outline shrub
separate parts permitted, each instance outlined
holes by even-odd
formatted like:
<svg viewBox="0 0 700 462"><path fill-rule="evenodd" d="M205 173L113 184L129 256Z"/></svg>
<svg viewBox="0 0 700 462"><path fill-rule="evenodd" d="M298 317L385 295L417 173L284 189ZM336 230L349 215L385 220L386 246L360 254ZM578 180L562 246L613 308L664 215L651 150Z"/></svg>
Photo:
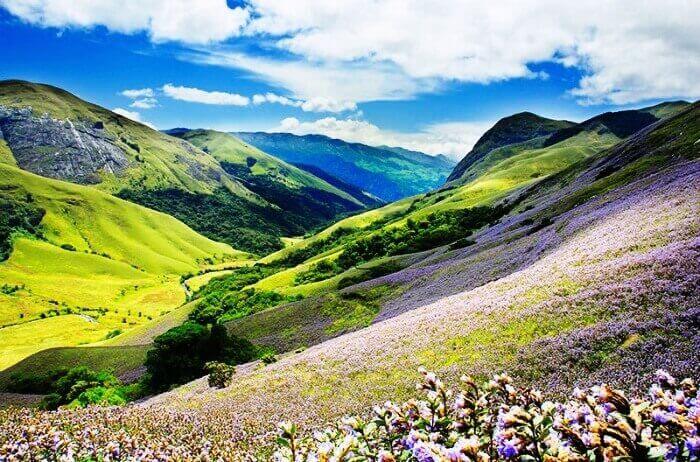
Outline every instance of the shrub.
<svg viewBox="0 0 700 462"><path fill-rule="evenodd" d="M24 288L24 285L17 285L3 284L0 288L0 293L7 295L11 295L16 292Z"/></svg>
<svg viewBox="0 0 700 462"><path fill-rule="evenodd" d="M78 406L108 402L112 404L124 404L127 400L119 389L123 385L116 377L107 371L94 371L85 366L78 366L69 370L56 379L49 388L51 392L42 400L42 406L46 409L55 409L63 405L70 404Z"/></svg>
<svg viewBox="0 0 700 462"><path fill-rule="evenodd" d="M468 209L441 211L430 214L422 221L407 220L406 227L386 229L354 241L345 247L337 262L341 268L347 269L383 256L405 254L427 250L454 242L470 236L476 230L499 219L508 212L509 206L499 205L494 207L481 206Z"/></svg>
<svg viewBox="0 0 700 462"><path fill-rule="evenodd" d="M246 362L255 357L255 349L249 341L228 335L225 326L215 324L211 328L192 322L188 322L180 326L171 329L155 338L153 348L147 352L146 366L150 377L150 385L154 391L163 391L174 385L181 384L205 375L205 363L212 361L218 361L235 364Z"/></svg>
<svg viewBox="0 0 700 462"><path fill-rule="evenodd" d="M231 384L233 376L235 373L235 366L229 365L228 364L216 361L210 361L205 364L205 370L209 373L208 382L209 386L215 388L225 388Z"/></svg>
<svg viewBox="0 0 700 462"><path fill-rule="evenodd" d="M263 354L260 359L264 364L268 365L277 362L277 357L272 353L268 352L268 353Z"/></svg>
<svg viewBox="0 0 700 462"><path fill-rule="evenodd" d="M108 332L105 338L108 339L110 339L116 337L122 333L122 330L120 329L115 329L109 332Z"/></svg>
<svg viewBox="0 0 700 462"><path fill-rule="evenodd" d="M19 197L4 193L0 193L0 261L3 261L9 257L12 249L12 236L16 233L23 233L36 236L41 236L40 224L45 214L45 210L37 207L32 196L28 194L24 197Z"/></svg>
<svg viewBox="0 0 700 462"><path fill-rule="evenodd" d="M324 280L332 277L343 271L335 262L325 259L315 264L307 270L299 273L295 277L293 284L296 286L310 283Z"/></svg>
<svg viewBox="0 0 700 462"><path fill-rule="evenodd" d="M515 387L507 375L501 374L480 385L468 377L463 377L461 389L454 391L448 390L434 374L422 370L423 380L417 387L426 394L424 400L412 400L401 405L390 402L374 408L370 418L346 417L334 427L315 432L313 437L299 437L297 427L290 423L281 423L278 441L279 448L274 457L275 461L329 460L327 454L337 455L339 460L408 461L626 461L695 461L700 457L700 404L697 399L698 390L694 382L688 379L678 382L663 370L656 373L657 383L651 387L648 400L626 398L623 392L604 385L594 387L587 393L576 388L570 401L562 403L546 401L538 390Z"/></svg>

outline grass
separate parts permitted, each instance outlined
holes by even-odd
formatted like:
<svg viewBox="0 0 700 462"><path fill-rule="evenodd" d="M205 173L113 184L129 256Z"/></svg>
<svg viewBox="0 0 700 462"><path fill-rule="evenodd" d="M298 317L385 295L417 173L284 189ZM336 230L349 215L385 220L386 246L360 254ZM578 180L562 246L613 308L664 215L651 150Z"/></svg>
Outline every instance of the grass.
<svg viewBox="0 0 700 462"><path fill-rule="evenodd" d="M91 124L102 121L105 130L130 161L130 166L120 177L102 174L102 182L95 187L108 192L116 192L122 189L143 189L178 188L195 193L209 193L222 185L235 194L256 202L257 197L241 185L228 179L216 160L181 141L93 104L86 102L63 90L52 86L13 80L0 82L0 105L19 108L31 107L34 115L40 117L46 114L53 118L85 122Z"/></svg>
<svg viewBox="0 0 700 462"><path fill-rule="evenodd" d="M526 142L521 145L493 151L470 168L475 170L473 180L456 187L408 199L345 219L310 237L296 242L261 260L267 263L282 261L293 252L329 236L333 231L342 227L360 231L349 237L349 242L395 227L403 227L409 218L418 223L432 213L487 205L491 206L517 189L531 185L539 180L561 172L583 160L588 159L619 141L614 135L583 132L576 136L546 148L541 148L539 142ZM343 251L346 239L336 246L310 258L301 264L275 273L250 286L260 291L273 291L285 295L301 295L308 299L301 302L274 307L230 324L233 331L263 345L283 351L314 343L369 324L379 312L380 304L362 299L358 302L352 302L334 292L338 288L395 271L409 264L410 257L404 256L374 260L323 280L297 285L298 276L306 272L320 261L336 259ZM532 294L527 303L535 303L542 294Z"/></svg>
<svg viewBox="0 0 700 462"><path fill-rule="evenodd" d="M182 135L184 139L205 150L220 162L225 162L241 166L252 164L250 171L253 176L267 176L292 189L299 189L303 187L309 187L329 192L358 205L363 206L355 198L320 179L302 170L264 152L244 142L232 135L212 130L194 130Z"/></svg>
<svg viewBox="0 0 700 462"><path fill-rule="evenodd" d="M172 328L180 325L186 321L190 312L194 307L194 303L188 303L178 307L163 315L146 323L129 330L115 337L97 343L94 345L107 346L145 345L152 343L154 338Z"/></svg>
<svg viewBox="0 0 700 462"><path fill-rule="evenodd" d="M44 178L5 164L0 164L0 188L18 194L31 195L36 206L47 211L40 225L44 239L16 236L13 242L13 250L8 260L0 263L0 279L5 284L21 286L20 290L0 296L0 342L3 352L0 369L45 348L75 345L103 340L110 331L117 329L125 331L155 319L184 302L185 294L179 280L180 274L196 272L211 263L247 258L247 254L235 251L230 247L207 239L171 217L113 197L92 188ZM76 250L65 250L65 244Z"/></svg>
<svg viewBox="0 0 700 462"><path fill-rule="evenodd" d="M531 141L492 151L467 171L467 178L474 168L473 180L454 188L407 199L345 219L313 236L293 244L263 259L267 263L273 263L286 257L293 251L307 246L330 235L337 228L360 229L357 238L365 237L388 228L404 226L409 218L419 223L432 213L494 204L514 191L532 184L544 178L562 171L583 160L591 157L618 142L618 138L611 134L600 135L596 132L582 132L576 136L546 148L541 148L539 142ZM344 248L342 244L295 266L274 274L257 282L252 287L262 290L274 290L283 294L300 294L306 297L321 296L337 288L340 282L366 279L365 273L373 273L359 268L353 268L341 274L321 281L295 286L295 278L309 269L320 260L337 258ZM296 325L296 320L290 317L298 315L294 308L282 308L289 316L288 325ZM270 321L277 325L284 324L278 318L267 315ZM270 335L270 329L260 328L264 335ZM256 321L259 325L264 322L265 316L261 316ZM383 265L381 261L368 263L370 268L373 264Z"/></svg>
<svg viewBox="0 0 700 462"><path fill-rule="evenodd" d="M46 349L31 356L0 372L0 390L6 390L10 384L12 376L16 374L24 376L32 375L39 378L47 376L59 368L65 368L69 369L78 366L86 366L97 371L107 370L118 376L137 368L144 364L147 346L124 346L122 347L67 347Z"/></svg>
<svg viewBox="0 0 700 462"><path fill-rule="evenodd" d="M0 163L7 164L12 166L16 166L16 161L14 157L5 140L0 139Z"/></svg>
<svg viewBox="0 0 700 462"><path fill-rule="evenodd" d="M347 332L353 331L370 325L380 311L381 301L397 294L398 287L387 285L381 285L368 289L345 292L328 292L317 298L308 299L266 310L226 324L232 334L246 338L259 345L279 352L292 350L320 342Z"/></svg>

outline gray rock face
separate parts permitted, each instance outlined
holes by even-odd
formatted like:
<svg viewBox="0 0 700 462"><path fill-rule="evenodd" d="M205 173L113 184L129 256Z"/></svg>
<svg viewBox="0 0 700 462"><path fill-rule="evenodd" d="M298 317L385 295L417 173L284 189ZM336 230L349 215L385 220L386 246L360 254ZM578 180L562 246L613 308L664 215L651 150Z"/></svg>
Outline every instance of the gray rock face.
<svg viewBox="0 0 700 462"><path fill-rule="evenodd" d="M89 125L84 122L54 119L47 116L37 117L33 115L30 108L12 108L0 105L0 132L11 150L20 168L43 176L71 181L78 183L100 183L99 172L118 174L129 166L129 162L123 150L117 146L113 137L102 128L101 124Z"/></svg>

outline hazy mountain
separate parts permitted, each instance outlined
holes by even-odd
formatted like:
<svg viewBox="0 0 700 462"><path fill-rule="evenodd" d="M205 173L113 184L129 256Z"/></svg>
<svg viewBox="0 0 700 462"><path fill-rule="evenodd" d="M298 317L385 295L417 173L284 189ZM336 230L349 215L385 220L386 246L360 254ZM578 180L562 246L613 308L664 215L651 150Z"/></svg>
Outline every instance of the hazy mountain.
<svg viewBox="0 0 700 462"><path fill-rule="evenodd" d="M434 157L424 154L397 148L377 148L358 143L350 143L320 135L311 135L299 136L286 133L243 132L234 134L250 144L290 163L314 166L385 201L390 201L425 192L440 186L446 179L453 165L443 157Z"/></svg>

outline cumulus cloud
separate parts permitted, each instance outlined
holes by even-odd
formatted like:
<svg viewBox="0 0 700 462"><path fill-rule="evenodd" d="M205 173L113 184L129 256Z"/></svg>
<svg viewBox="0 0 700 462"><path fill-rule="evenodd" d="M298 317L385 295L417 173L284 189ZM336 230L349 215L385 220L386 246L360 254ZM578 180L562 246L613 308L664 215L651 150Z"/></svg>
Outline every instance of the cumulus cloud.
<svg viewBox="0 0 700 462"><path fill-rule="evenodd" d="M148 97L154 97L154 90L151 88L143 88L141 89L131 89L123 90L120 94L128 98L133 99Z"/></svg>
<svg viewBox="0 0 700 462"><path fill-rule="evenodd" d="M392 63L346 62L314 62L287 60L276 60L222 50L200 50L196 52L188 52L181 55L183 59L199 63L241 69L251 72L266 82L288 90L298 99L309 100L316 98L326 98L336 101L362 102L381 100L400 100L411 98L419 93L432 91L438 88L439 84L436 78L415 79L405 74Z"/></svg>
<svg viewBox="0 0 700 462"><path fill-rule="evenodd" d="M208 91L192 87L178 86L171 84L166 84L161 88L164 94L174 99L183 101L214 105L247 106L250 102L249 98L240 94L217 91Z"/></svg>
<svg viewBox="0 0 700 462"><path fill-rule="evenodd" d="M120 94L130 99L135 100L130 105L130 107L141 109L150 109L156 107L158 102L155 96L155 91L151 88L143 88L141 89L131 89L123 90Z"/></svg>
<svg viewBox="0 0 700 462"><path fill-rule="evenodd" d="M113 31L128 34L146 32L154 42L175 41L197 44L203 44L221 41L238 35L249 19L251 13L243 7L229 8L225 0L198 0L195 5L189 0L0 0L0 4L11 13L32 24L47 27L70 28L91 28L101 25Z"/></svg>
<svg viewBox="0 0 700 462"><path fill-rule="evenodd" d="M257 105L265 103L270 103L301 108L304 112L330 112L335 113L349 111L353 111L357 109L356 103L349 101L340 101L328 98L320 97L315 97L305 101L292 99L272 93L257 94L252 97L253 103Z"/></svg>
<svg viewBox="0 0 700 462"><path fill-rule="evenodd" d="M321 134L334 138L376 146L384 145L401 147L422 152L433 155L443 154L457 160L462 158L473 146L479 138L494 123L485 121L473 122L454 122L434 124L427 126L415 133L402 132L382 129L367 121L355 119L338 119L334 117L328 117L312 121L299 121L296 117L284 118L277 127L272 128L269 132L285 132L299 135L312 134Z"/></svg>
<svg viewBox="0 0 700 462"><path fill-rule="evenodd" d="M154 125L142 119L140 113L136 111L130 111L126 109L117 107L117 108L112 109L113 112L127 118L140 123L149 127L155 130L156 128Z"/></svg>
<svg viewBox="0 0 700 462"><path fill-rule="evenodd" d="M547 74L534 70L537 64L552 62L578 68L583 73L579 81L572 84L569 93L583 104L611 103L626 104L648 99L676 97L700 98L700 31L700 3L693 0L611 0L603 6L599 0L584 0L563 3L557 0L505 0L498 2L483 0L367 0L345 1L309 0L247 0L242 7L228 8L226 0L202 0L194 7L186 0L0 0L0 4L13 14L30 23L48 27L92 27L102 24L111 30L124 33L146 32L154 42L176 40L190 45L183 57L204 63L244 69L289 92L294 99L308 101L316 97L355 102L412 98L419 94L438 90L453 82L488 83L518 78L547 78ZM262 57L247 45L251 38L276 52Z"/></svg>
<svg viewBox="0 0 700 462"><path fill-rule="evenodd" d="M397 74L419 82L424 79L486 83L513 78L542 78L547 76L532 71L531 64L553 61L575 65L586 74L570 93L584 103L606 102L624 104L647 99L681 96L700 97L700 31L696 18L700 17L700 3L688 0L672 0L665 2L618 0L606 2L604 9L597 0L561 3L555 0L507 0L503 2L438 0L428 2L417 0L359 0L355 2L328 2L321 0L298 0L294 2L279 2L275 0L254 0L255 16L246 30L282 37L276 42L278 47L302 57L306 63L391 63L396 66Z"/></svg>
<svg viewBox="0 0 700 462"><path fill-rule="evenodd" d="M329 98L321 97L316 97L305 101L301 105L302 110L309 112L336 112L352 111L358 109L355 103L351 101L340 101Z"/></svg>
<svg viewBox="0 0 700 462"><path fill-rule="evenodd" d="M130 107L142 109L150 109L156 107L158 102L157 99L148 97L147 98L143 98L133 101L130 105Z"/></svg>

